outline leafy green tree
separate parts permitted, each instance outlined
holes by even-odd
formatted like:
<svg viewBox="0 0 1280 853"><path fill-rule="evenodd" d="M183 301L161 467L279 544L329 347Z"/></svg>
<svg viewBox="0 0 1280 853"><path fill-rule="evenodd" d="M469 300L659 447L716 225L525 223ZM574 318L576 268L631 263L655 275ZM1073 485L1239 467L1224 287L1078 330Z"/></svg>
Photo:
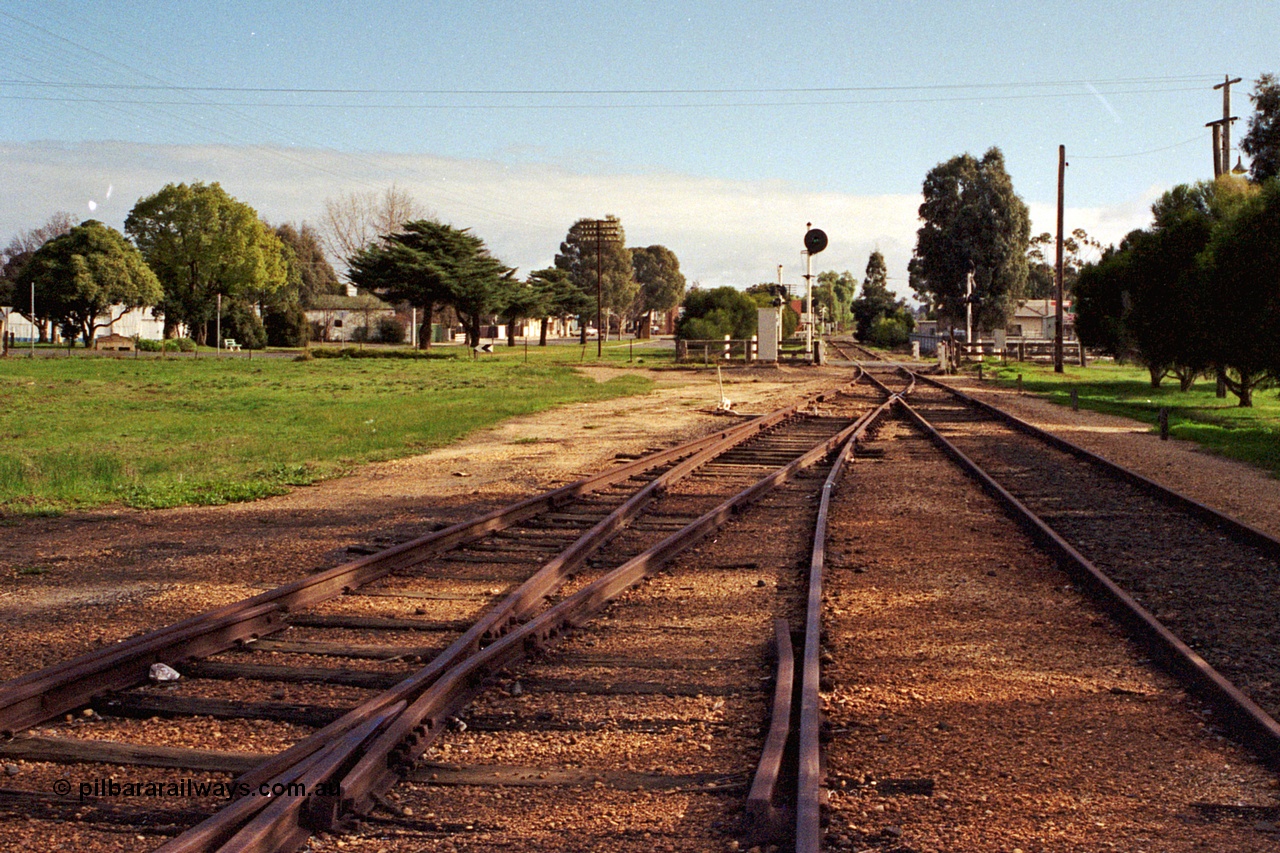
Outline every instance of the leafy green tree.
<svg viewBox="0 0 1280 853"><path fill-rule="evenodd" d="M247 349L261 349L267 346L269 338L265 323L259 312L260 308L253 301L246 299L223 300L223 312L220 323L209 331L214 332L219 326L224 339L233 339L241 346ZM295 336L288 336L292 340L297 340Z"/></svg>
<svg viewBox="0 0 1280 853"><path fill-rule="evenodd" d="M423 320L419 336L423 348L430 349L432 324L437 306L451 304L456 269L461 260L455 253L466 254L466 248L455 236L453 228L431 220L416 220L405 223L402 230L377 243L369 243L351 257L347 276L353 283L392 302L406 302L422 308Z"/></svg>
<svg viewBox="0 0 1280 853"><path fill-rule="evenodd" d="M679 267L679 261L674 252L661 244L631 250L634 279L639 285L638 312L645 315L644 324L646 329L652 325L652 313L666 311L679 306L684 297L686 288L686 280Z"/></svg>
<svg viewBox="0 0 1280 853"><path fill-rule="evenodd" d="M826 308L825 316L839 328L843 328L852 320L851 305L857 289L857 282L850 272L823 271L817 275L813 293L815 313L822 315L821 309Z"/></svg>
<svg viewBox="0 0 1280 853"><path fill-rule="evenodd" d="M924 303L936 309L942 318L955 322L965 317L966 279L971 266L974 272L974 318L978 328L1003 328L1016 300L1024 291L1028 275L1026 255L1030 229L1028 208L1014 190L1000 149L993 147L979 160L966 153L938 165L927 173L923 186L924 201L918 212L924 224L917 232L917 245L909 265L910 285Z"/></svg>
<svg viewBox="0 0 1280 853"><path fill-rule="evenodd" d="M1023 296L1032 299L1054 299L1056 288L1056 236L1048 232L1043 232L1030 240L1028 252L1028 282ZM1077 228L1063 238L1063 289L1069 300L1075 292L1075 283L1088 258L1101 256L1102 246L1098 241L1090 237L1083 228Z"/></svg>
<svg viewBox="0 0 1280 853"><path fill-rule="evenodd" d="M693 289L688 292L684 300L684 313L677 327L677 338L699 340L719 339L727 335L734 339L748 339L757 332L757 302L748 295L732 287L725 286L708 290Z"/></svg>
<svg viewBox="0 0 1280 853"><path fill-rule="evenodd" d="M531 272L527 281L539 294L542 305L539 346L546 346L550 319L564 319L585 314L594 303L577 287L572 283L568 271L554 267Z"/></svg>
<svg viewBox="0 0 1280 853"><path fill-rule="evenodd" d="M1211 307L1204 305L1201 293L1203 281L1199 258L1209 240L1213 222L1214 182L1193 185L1181 185L1164 194L1153 206L1154 223L1149 229L1130 232L1117 249L1107 251L1099 263L1083 268L1077 280L1077 332L1086 345L1100 347L1119 357L1132 358L1147 367L1153 389L1171 372L1179 377L1181 389L1189 390L1196 376L1209 366L1204 327Z"/></svg>
<svg viewBox="0 0 1280 853"><path fill-rule="evenodd" d="M274 232L281 242L287 269L285 284L264 297L258 307L266 345L292 347L305 346L310 336L304 308L312 306L318 296L345 294L345 288L325 256L318 232L304 221L300 227L287 223L274 227ZM224 319L224 323L230 322L237 341L245 347L256 338L256 329L240 329L234 319ZM248 319L239 309L229 313L229 317Z"/></svg>
<svg viewBox="0 0 1280 853"><path fill-rule="evenodd" d="M453 307L466 327L470 346L479 346L481 323L488 317L502 312L514 284L512 277L514 271L490 255L482 240L467 229L460 229L430 220L418 220L404 224L404 229L360 250L352 259L349 275L353 283L392 301L405 301L424 307L426 336L429 341L430 318L435 305L442 302Z"/></svg>
<svg viewBox="0 0 1280 853"><path fill-rule="evenodd" d="M15 283L22 269L40 247L53 238L67 234L76 224L75 218L69 212L59 211L51 216L44 224L32 229L24 229L16 233L9 243L0 253L0 304L14 306L15 311L38 328L39 340L42 344L48 340L47 323L31 315L30 300L18 292Z"/></svg>
<svg viewBox="0 0 1280 853"><path fill-rule="evenodd" d="M345 295L345 287L326 256L319 232L308 223L304 222L299 226L286 222L274 228L275 234L292 253L287 259L291 271L287 286L296 292L301 306L310 307L312 298L321 294Z"/></svg>
<svg viewBox="0 0 1280 853"><path fill-rule="evenodd" d="M867 337L867 341L873 345L885 348L891 348L903 345L909 341L910 328L903 318L879 316L874 321Z"/></svg>
<svg viewBox="0 0 1280 853"><path fill-rule="evenodd" d="M162 294L159 283L137 249L118 232L95 220L89 220L40 246L23 267L15 282L20 291L35 284L37 317L56 322L74 335L83 336L86 347L90 345L98 328L108 328L119 316L113 316L113 306L126 310L155 304Z"/></svg>
<svg viewBox="0 0 1280 853"><path fill-rule="evenodd" d="M1275 281L1280 277L1280 251L1269 215L1271 181L1263 192L1229 175L1215 181L1174 187L1153 205L1153 226L1130 233L1117 249L1106 251L1100 263L1084 268L1078 283L1077 330L1086 345L1102 345L1115 354L1134 357L1148 368L1154 388L1171 371L1186 391L1199 373L1212 368L1245 407L1251 404L1252 393L1272 371L1273 324L1280 319Z"/></svg>
<svg viewBox="0 0 1280 853"><path fill-rule="evenodd" d="M568 272L572 281L591 301L592 310L596 307L598 283L601 297L600 306L603 312L624 316L632 306L639 289L635 279L631 256L625 245L625 232L617 216L609 215L604 218L606 235L613 234L613 239L597 240L596 220L580 219L571 227L554 260L555 266ZM583 316L582 324L584 339L587 316ZM606 330L599 330L602 335L608 334Z"/></svg>
<svg viewBox="0 0 1280 853"><path fill-rule="evenodd" d="M1201 256L1211 236L1219 206L1217 182L1203 182L1193 186L1181 185L1164 194L1153 206L1153 227L1134 235L1129 247L1131 287L1128 327L1141 361L1148 367L1154 388L1163 372L1177 375L1182 390L1189 390L1197 376L1210 366L1211 348L1207 323L1216 309L1206 304ZM1232 179L1228 178L1221 184L1226 187Z"/></svg>
<svg viewBox="0 0 1280 853"><path fill-rule="evenodd" d="M309 331L305 311L293 294L282 293L279 297L264 304L261 319L266 345L281 347L304 347L309 341ZM239 343L246 345L247 337L244 341L237 337Z"/></svg>
<svg viewBox="0 0 1280 853"><path fill-rule="evenodd" d="M1259 183L1280 174L1280 82L1272 73L1263 73L1256 82L1254 91L1250 96L1255 108L1254 115L1250 117L1245 135L1240 142L1240 148L1251 158L1250 175L1253 180Z"/></svg>
<svg viewBox="0 0 1280 853"><path fill-rule="evenodd" d="M1280 180L1270 178L1259 192L1218 193L1219 217L1208 246L1201 257L1204 280L1203 306L1210 308L1206 339L1210 342L1210 358L1220 370L1220 375L1243 408L1252 406L1253 391L1280 377L1280 264Z"/></svg>
<svg viewBox="0 0 1280 853"><path fill-rule="evenodd" d="M288 268L282 242L258 217L252 207L229 196L218 183L170 184L154 195L139 200L127 218L124 226L161 282L165 294L157 307L165 319L166 335L171 335L179 324L185 324L199 343L207 343L216 319L217 296L224 296L224 311L245 319L246 328L237 329L234 320L231 327L248 340L250 333L247 317L248 307L260 302L288 281ZM233 309L227 301L245 303Z"/></svg>
<svg viewBox="0 0 1280 853"><path fill-rule="evenodd" d="M869 258L864 277L861 294L852 304L852 311L856 324L856 334L859 340L870 342L871 331L876 320L895 314L901 306L905 309L905 303L895 299L887 284L887 268L882 254L878 251L873 251Z"/></svg>
<svg viewBox="0 0 1280 853"><path fill-rule="evenodd" d="M1087 265L1082 269L1076 285L1076 333L1084 345L1120 359L1136 356L1137 348L1129 329L1128 316L1132 306L1133 276L1130 269L1132 257L1130 249L1143 232L1139 230L1130 233L1119 246L1106 249L1098 261Z"/></svg>

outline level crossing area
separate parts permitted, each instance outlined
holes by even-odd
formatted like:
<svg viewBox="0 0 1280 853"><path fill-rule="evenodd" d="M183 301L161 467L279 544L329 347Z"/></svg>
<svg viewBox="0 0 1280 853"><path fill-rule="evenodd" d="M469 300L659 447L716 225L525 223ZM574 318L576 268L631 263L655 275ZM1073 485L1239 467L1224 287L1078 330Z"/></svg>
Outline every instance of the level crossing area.
<svg viewBox="0 0 1280 853"><path fill-rule="evenodd" d="M716 430L636 456L627 453L576 481L371 548L327 569L298 566L289 582L38 669L0 684L0 759L14 769L0 789L0 837L31 849L208 851L385 850L1270 850L1278 843L1275 763L1280 754L1280 662L1272 652L1280 542L899 364L879 363L848 345L832 344L829 389L762 413L721 417Z"/></svg>

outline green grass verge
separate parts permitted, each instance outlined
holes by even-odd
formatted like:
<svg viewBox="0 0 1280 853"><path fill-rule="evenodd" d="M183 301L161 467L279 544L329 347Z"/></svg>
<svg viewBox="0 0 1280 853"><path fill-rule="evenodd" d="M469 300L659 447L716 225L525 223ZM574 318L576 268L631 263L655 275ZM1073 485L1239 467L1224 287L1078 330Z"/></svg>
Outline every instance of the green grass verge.
<svg viewBox="0 0 1280 853"><path fill-rule="evenodd" d="M505 339L492 343L492 353L473 353L467 346L434 344L430 350L415 350L402 346L369 345L362 349L357 345L312 345L309 356L316 358L348 357L354 359L437 359L482 362L515 362L532 364L573 366L605 364L609 366L662 367L674 364L674 349L670 340L611 340L604 342L599 355L597 341L593 339L585 344L554 342L545 347L538 346L535 337L526 346L523 339L518 339L515 346L508 346Z"/></svg>
<svg viewBox="0 0 1280 853"><path fill-rule="evenodd" d="M1023 388L1058 404L1069 405L1071 389L1077 390L1080 408L1128 417L1151 425L1156 431L1161 408L1168 408L1171 437L1193 441L1218 454L1254 465L1280 477L1280 402L1274 389L1254 393L1252 408L1239 408L1236 397L1216 398L1214 380L1202 379L1186 393L1179 390L1176 379L1166 379L1158 389L1152 389L1145 368L1097 361L1086 368L1068 365L1062 374L1053 373L1052 366L1025 362L1002 365L986 363L983 374L1003 385L1013 386L1019 373L1023 375Z"/></svg>
<svg viewBox="0 0 1280 853"><path fill-rule="evenodd" d="M251 500L342 473L359 464L414 454L455 441L473 431L511 417L567 404L646 392L652 383L640 375L622 375L601 384L563 365L502 359L362 359L126 358L9 358L0 364L0 514L40 515L117 503L143 508Z"/></svg>

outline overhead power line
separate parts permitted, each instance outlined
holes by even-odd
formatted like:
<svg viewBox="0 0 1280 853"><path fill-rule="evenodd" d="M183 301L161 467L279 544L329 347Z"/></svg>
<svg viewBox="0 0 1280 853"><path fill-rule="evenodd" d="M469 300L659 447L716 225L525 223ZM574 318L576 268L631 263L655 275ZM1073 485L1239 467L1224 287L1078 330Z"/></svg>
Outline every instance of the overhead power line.
<svg viewBox="0 0 1280 853"><path fill-rule="evenodd" d="M773 108L833 106L866 106L941 103L975 103L1097 97L1091 91L993 95L980 95L903 98L871 98L852 100L697 101L687 102L576 103L572 104L543 102L498 104L458 103L419 103L415 104L359 101L345 102L301 101L230 101L128 98L111 98L35 95L0 94L0 99L37 102L80 103L127 105L305 109L425 110L489 111L498 110L582 110ZM1201 91L1199 86L1165 89L1109 90L1108 95L1168 93Z"/></svg>
<svg viewBox="0 0 1280 853"><path fill-rule="evenodd" d="M1103 86L1162 85L1201 83L1214 78L1209 75L1186 75L1180 76L1119 78L1108 80L1090 80L1084 79L1049 81L855 86L634 88L560 89L362 88L300 87L196 86L157 84L59 82L46 81L0 80L2 85L20 85L44 88L70 88L74 89L259 94L309 94L511 96L649 95L800 94L958 90L1007 90L1011 88L1059 88L1071 86Z"/></svg>

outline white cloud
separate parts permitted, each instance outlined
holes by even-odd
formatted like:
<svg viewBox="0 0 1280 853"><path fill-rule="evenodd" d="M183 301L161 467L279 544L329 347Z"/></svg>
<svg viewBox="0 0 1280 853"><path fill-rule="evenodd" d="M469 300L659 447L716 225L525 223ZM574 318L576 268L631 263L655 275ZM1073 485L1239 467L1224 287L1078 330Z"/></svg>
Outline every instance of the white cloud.
<svg viewBox="0 0 1280 853"><path fill-rule="evenodd" d="M0 238L39 224L57 210L93 216L119 228L136 200L171 182L216 181L271 222L318 220L324 198L395 183L415 196L444 221L474 230L502 260L526 272L550 264L566 231L576 218L614 214L622 219L629 245L664 244L676 252L687 277L709 287L774 281L780 264L789 283L802 280L802 237L808 221L829 233L829 248L814 258L815 270L849 270L861 280L870 251L879 249L885 256L894 290L908 295L906 266L916 239L918 195L865 196L818 192L779 181L732 181L669 173L609 174L577 172L555 164L451 159L426 155L366 154L260 146L152 146L123 143L33 143L0 145L0 185L6 202L0 212ZM1082 227L1105 242L1117 242L1129 229L1147 224L1149 197L1114 207L1068 210L1067 228ZM1035 232L1054 229L1055 213L1051 205L1031 204Z"/></svg>

